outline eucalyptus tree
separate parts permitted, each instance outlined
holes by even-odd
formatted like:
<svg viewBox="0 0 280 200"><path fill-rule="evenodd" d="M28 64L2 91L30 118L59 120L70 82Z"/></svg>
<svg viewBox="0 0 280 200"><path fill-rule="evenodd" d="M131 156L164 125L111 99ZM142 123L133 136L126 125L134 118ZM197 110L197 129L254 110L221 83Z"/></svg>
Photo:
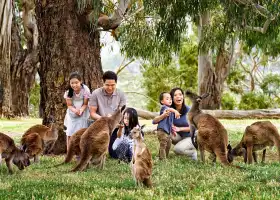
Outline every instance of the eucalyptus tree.
<svg viewBox="0 0 280 200"><path fill-rule="evenodd" d="M12 0L4 0L0 2L0 72L1 70L0 77L0 118L2 115L7 116L10 114L11 110L11 102L10 104L11 96L10 71L10 55L11 37L12 15Z"/></svg>
<svg viewBox="0 0 280 200"><path fill-rule="evenodd" d="M185 35L189 24L193 22L197 25L198 29L197 33L199 45L198 64L198 90L200 94L207 92L211 94L210 98L203 102L202 107L205 109L216 109L220 107L221 97L223 89L223 84L226 78L229 73L230 67L236 60L235 49L236 41L242 40L251 48L262 48L264 51L280 49L274 44L279 36L279 2L270 0L266 1L242 0L205 0L201 1L193 0L143 0L144 13L136 15L134 20L129 20L135 23L128 23L123 30L123 36L120 36L124 51L133 58L133 56L152 59L157 59L157 62L165 61L170 57L170 52L178 51L182 40L182 34Z"/></svg>
<svg viewBox="0 0 280 200"><path fill-rule="evenodd" d="M129 1L121 0L116 4L108 0L103 1L99 0L62 0L58 1L52 0L36 0L36 16L39 33L39 54L40 66L38 70L40 77L40 106L43 116L43 124L48 124L50 118L55 118L57 123L62 126L66 109L65 101L62 96L69 84L68 78L70 73L77 70L82 76L83 81L91 90L101 86L102 74L103 74L100 57L100 31L109 31L114 34L115 29L119 26L123 19L128 8ZM57 144L53 150L57 153L65 151L65 135L61 129Z"/></svg>

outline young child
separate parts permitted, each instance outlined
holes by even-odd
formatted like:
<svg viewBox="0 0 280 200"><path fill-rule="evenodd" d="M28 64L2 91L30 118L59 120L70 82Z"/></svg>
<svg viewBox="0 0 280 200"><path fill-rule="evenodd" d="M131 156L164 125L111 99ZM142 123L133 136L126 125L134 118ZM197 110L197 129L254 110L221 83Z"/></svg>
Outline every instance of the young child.
<svg viewBox="0 0 280 200"><path fill-rule="evenodd" d="M167 155L168 156L171 145L171 139L170 135L172 132L172 128L174 116L176 119L180 118L180 113L176 110L170 107L172 104L172 99L170 94L166 92L162 92L159 97L159 100L161 105L160 116L162 119L158 124L157 128L157 132L158 138L160 144L159 151L159 159L161 160L166 159Z"/></svg>
<svg viewBox="0 0 280 200"><path fill-rule="evenodd" d="M119 129L117 133L117 137L112 146L113 152L114 150L118 159L126 162L130 162L132 158L133 150L133 139L129 137L130 132L134 127L138 126L140 127L138 119L138 115L136 110L133 108L127 108L124 113L123 122L123 124L120 124Z"/></svg>
<svg viewBox="0 0 280 200"><path fill-rule="evenodd" d="M65 128L66 126L67 144L67 149L68 151L70 137L77 131L81 129L82 128L87 128L87 120L89 117L88 100L90 95L90 91L88 87L82 83L82 81L81 76L76 72L74 72L70 74L69 81L69 86L67 91L65 92L64 97L66 99L67 107L68 107L65 118L64 123Z"/></svg>

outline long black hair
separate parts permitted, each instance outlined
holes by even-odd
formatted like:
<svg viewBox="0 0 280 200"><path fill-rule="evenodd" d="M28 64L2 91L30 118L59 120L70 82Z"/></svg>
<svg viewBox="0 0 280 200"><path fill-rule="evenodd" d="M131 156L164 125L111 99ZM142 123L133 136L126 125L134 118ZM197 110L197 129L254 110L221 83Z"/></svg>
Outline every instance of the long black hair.
<svg viewBox="0 0 280 200"><path fill-rule="evenodd" d="M77 72L72 72L69 77L69 79L68 84L69 82L68 89L68 97L71 98L73 97L73 94L74 92L70 84L70 80L74 78L79 79L77 80L82 81L81 75ZM83 87L83 84L80 85Z"/></svg>
<svg viewBox="0 0 280 200"><path fill-rule="evenodd" d="M187 109L185 104L184 93L182 89L178 87L171 89L170 94L172 99L172 103L171 107L175 109L176 109L176 107L174 103L174 95L177 90L180 90L182 93L183 97L183 101L181 110L178 112L182 115L185 115L187 113Z"/></svg>
<svg viewBox="0 0 280 200"><path fill-rule="evenodd" d="M133 108L127 108L124 112L123 116L124 115L127 113L129 121L129 122L128 126L123 127L125 128L124 134L127 136L133 128L137 126L137 125L140 126L139 123L137 111Z"/></svg>

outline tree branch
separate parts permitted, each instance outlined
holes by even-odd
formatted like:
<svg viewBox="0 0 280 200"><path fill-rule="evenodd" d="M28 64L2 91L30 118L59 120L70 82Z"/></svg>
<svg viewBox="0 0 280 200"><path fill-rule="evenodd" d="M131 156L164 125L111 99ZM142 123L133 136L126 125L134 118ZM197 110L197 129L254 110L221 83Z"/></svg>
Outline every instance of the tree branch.
<svg viewBox="0 0 280 200"><path fill-rule="evenodd" d="M265 34L270 24L275 18L275 17L272 19L267 19L263 26L264 27L254 27L246 25L245 28L246 29L252 31L260 32L261 33Z"/></svg>
<svg viewBox="0 0 280 200"><path fill-rule="evenodd" d="M122 63L116 70L116 73L117 75L130 64L135 61L134 60L133 58L132 60L130 60L127 64L123 65L122 66L123 62Z"/></svg>

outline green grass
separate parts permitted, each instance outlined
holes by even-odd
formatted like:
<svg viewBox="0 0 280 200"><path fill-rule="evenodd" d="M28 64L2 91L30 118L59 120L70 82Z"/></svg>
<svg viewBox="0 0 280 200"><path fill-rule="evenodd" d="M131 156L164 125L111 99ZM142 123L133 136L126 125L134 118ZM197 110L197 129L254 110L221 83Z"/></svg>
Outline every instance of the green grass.
<svg viewBox="0 0 280 200"><path fill-rule="evenodd" d="M157 136L150 134L145 136L145 141L152 153L154 162L152 180L155 186L151 189L139 188L135 187L132 177L129 165L122 163L120 164L115 160L107 158L104 170L100 170L93 167L84 172L73 173L69 172L75 165L74 161L69 164L55 168L54 165L63 161L63 156L45 156L41 157L41 162L30 166L21 172L14 165L15 174L8 175L6 166L3 163L0 167L0 199L240 199L280 199L280 164L276 161L277 155L275 148L268 150L268 161L264 164L244 165L239 158L234 164L244 167L244 169L238 169L230 167L223 167L219 164L213 166L209 160L204 164L200 162L195 162L185 157L175 155L172 151L168 160L160 162L156 157L158 146ZM232 143L236 143L240 140L244 128L256 120L220 120L227 128L229 135L229 139ZM25 122L30 125L40 121L23 120L19 122ZM280 121L272 120L275 125L280 125ZM17 129L22 133L24 130ZM8 128L4 127L4 130L9 130ZM19 124L16 120L14 124Z"/></svg>

